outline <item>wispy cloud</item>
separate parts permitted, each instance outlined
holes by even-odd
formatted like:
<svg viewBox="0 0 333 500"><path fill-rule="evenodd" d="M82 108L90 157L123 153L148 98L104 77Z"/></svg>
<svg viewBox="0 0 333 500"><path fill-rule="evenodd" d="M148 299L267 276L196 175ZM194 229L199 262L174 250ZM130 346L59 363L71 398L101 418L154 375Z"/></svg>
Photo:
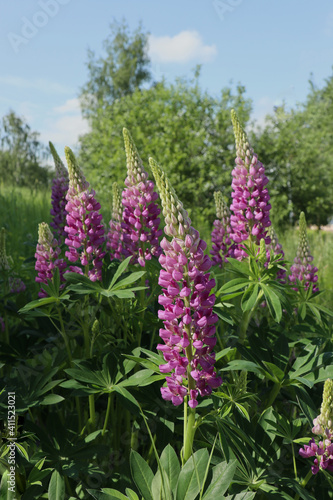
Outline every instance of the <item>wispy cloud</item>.
<svg viewBox="0 0 333 500"><path fill-rule="evenodd" d="M158 37L150 34L149 41L149 53L153 62L161 62L168 63L172 62L179 63L183 63L192 61L203 62L208 62L214 59L217 53L217 49L215 44L211 45L205 45L200 34L196 31L183 31L173 37L167 36Z"/></svg>
<svg viewBox="0 0 333 500"><path fill-rule="evenodd" d="M74 98L66 100L66 101L63 105L55 107L54 112L58 114L71 113L76 113L80 112L80 104L79 99L75 98Z"/></svg>
<svg viewBox="0 0 333 500"><path fill-rule="evenodd" d="M68 100L61 106L54 107L44 124L43 131L41 134L41 140L46 143L50 140L55 143L60 145L63 150L63 146L75 147L77 145L79 136L89 132L89 126L87 121L82 117L79 106L79 101L74 98L69 100Z"/></svg>
<svg viewBox="0 0 333 500"><path fill-rule="evenodd" d="M7 85L18 88L25 89L32 89L40 91L44 93L48 93L67 94L73 92L70 88L61 84L45 79L30 79L9 75L0 76L0 84Z"/></svg>

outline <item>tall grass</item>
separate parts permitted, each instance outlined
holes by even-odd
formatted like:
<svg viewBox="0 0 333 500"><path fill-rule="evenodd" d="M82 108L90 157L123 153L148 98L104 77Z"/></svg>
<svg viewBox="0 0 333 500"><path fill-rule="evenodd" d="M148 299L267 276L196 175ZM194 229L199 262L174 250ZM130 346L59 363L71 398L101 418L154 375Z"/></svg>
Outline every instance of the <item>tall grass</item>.
<svg viewBox="0 0 333 500"><path fill-rule="evenodd" d="M49 189L32 190L28 188L0 184L0 227L5 227L6 231L6 240L7 254L12 256L13 260L31 257L34 253L38 235L38 224L43 221L50 223L51 194Z"/></svg>

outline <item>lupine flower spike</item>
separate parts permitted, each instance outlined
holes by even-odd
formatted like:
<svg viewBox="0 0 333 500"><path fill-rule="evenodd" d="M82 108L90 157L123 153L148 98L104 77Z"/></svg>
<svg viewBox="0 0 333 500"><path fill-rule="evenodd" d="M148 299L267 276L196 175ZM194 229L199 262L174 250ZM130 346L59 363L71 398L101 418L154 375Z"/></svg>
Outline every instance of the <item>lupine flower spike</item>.
<svg viewBox="0 0 333 500"><path fill-rule="evenodd" d="M319 290L316 284L318 279L317 273L318 269L312 264L313 258L310 253L309 242L308 243L306 221L304 212L300 212L299 229L300 238L296 256L293 264L290 269L291 273L289 277L290 282L296 284L296 280L299 280L304 287L305 291L309 289L311 283L313 283L313 292L317 292ZM292 288L297 292L297 286Z"/></svg>
<svg viewBox="0 0 333 500"><path fill-rule="evenodd" d="M99 212L101 207L95 198L95 191L89 188L89 184L86 180L80 168L77 163L74 155L70 148L66 147L65 152L68 165L69 175L69 188L66 196L67 226L64 227L67 234L65 242L70 249L65 253L70 262L75 263L79 260L85 268L85 272L91 281L102 280L102 260L105 254L102 248L104 241L104 227L102 223L102 216ZM82 272L78 266L73 266L69 269L74 272Z"/></svg>
<svg viewBox="0 0 333 500"><path fill-rule="evenodd" d="M51 214L53 219L50 225L53 229L54 237L63 241L66 236L64 229L66 222L66 212L65 208L66 204L66 196L69 182L68 173L56 150L51 142L48 143L54 160L56 175L52 182L52 192L51 196L52 204Z"/></svg>
<svg viewBox="0 0 333 500"><path fill-rule="evenodd" d="M321 468L322 469L331 472L333 472L333 402L333 380L327 379L324 385L322 406L320 415L313 420L314 428L313 426L312 433L316 435L322 436L323 440L319 441L317 446L314 438L311 439L309 443L299 450L299 454L304 458L315 457L314 464L311 468L313 474L317 474Z"/></svg>
<svg viewBox="0 0 333 500"><path fill-rule="evenodd" d="M35 269L38 273L38 275L35 279L36 282L47 284L47 280L52 280L54 273L54 269L59 268L60 282L65 282L63 275L67 265L64 259L59 258L61 251L57 239L55 239L47 223L43 222L39 225L38 238L38 242L35 255L36 260ZM48 295L42 287L39 293L39 297L47 297Z"/></svg>
<svg viewBox="0 0 333 500"><path fill-rule="evenodd" d="M107 235L107 248L110 252L111 258L120 259L122 258L123 250L123 244L122 242L123 238L121 225L122 217L122 203L120 191L118 184L115 181L112 186L112 212L111 219L109 223L110 229Z"/></svg>
<svg viewBox="0 0 333 500"><path fill-rule="evenodd" d="M8 284L10 294L11 293L19 293L25 291L26 287L24 283L20 278L16 276L15 272L13 270L13 263L12 258L7 256L6 251L6 235L5 237L6 230L2 227L0 234L0 272L4 272L4 282Z"/></svg>
<svg viewBox="0 0 333 500"><path fill-rule="evenodd" d="M235 161L236 165L232 172L232 186L233 190L231 195L233 199L230 209L233 213L230 218L232 231L230 237L238 246L234 253L236 258L240 260L248 255L242 248L241 243L249 238L255 241L259 246L260 239L264 238L266 244L270 244L270 239L267 233L267 229L271 224L269 214L271 206L269 202L270 197L266 186L268 182L264 167L257 157L250 145L245 132L241 126L237 116L233 109L231 115L236 143L236 152L237 156Z"/></svg>
<svg viewBox="0 0 333 500"><path fill-rule="evenodd" d="M211 235L212 243L212 250L209 252L212 256L212 260L215 265L223 266L223 263L227 261L227 257L233 254L232 242L230 238L231 227L230 226L230 212L226 204L223 199L222 193L217 190L214 194L216 209L216 213L217 219L213 222L214 227Z"/></svg>
<svg viewBox="0 0 333 500"><path fill-rule="evenodd" d="M271 240L271 241L267 246L266 248L267 252L267 265L271 258L271 254L276 255L281 255L281 259L278 260L283 260L284 258L284 252L281 244L279 243L277 235L272 225L268 229L268 234ZM283 284L286 283L286 271L283 269L279 269L277 273L277 278L279 282Z"/></svg>
<svg viewBox="0 0 333 500"><path fill-rule="evenodd" d="M165 343L157 346L167 363L160 366L161 373L166 373L167 386L161 389L162 397L166 400L171 400L174 405L180 405L187 395L189 407L194 408L198 405L197 397L209 395L213 388L219 387L223 381L214 371L215 355L213 349L216 343L215 331L218 318L213 312L215 296L209 294L216 283L207 272L212 264L210 258L203 253L207 246L198 233L191 225L191 220L163 171L151 157L149 161L159 190L165 219L164 233L172 238L171 242L164 238L161 242L163 253L158 260L163 268L160 272L159 283L162 287L162 293L158 299L164 310L159 310L159 318L163 320L164 328L160 329L160 336Z"/></svg>
<svg viewBox="0 0 333 500"><path fill-rule="evenodd" d="M162 234L162 230L158 229L160 222L159 216L160 210L156 202L158 196L154 189L154 183L148 180L148 175L144 168L140 157L133 141L128 131L124 127L123 131L127 162L127 176L125 182L126 187L122 194L122 202L124 206L122 226L123 230L124 252L125 256L133 255L133 263L138 262L143 268L145 265L145 261L151 259L153 254L157 257L161 254L161 250L158 239Z"/></svg>

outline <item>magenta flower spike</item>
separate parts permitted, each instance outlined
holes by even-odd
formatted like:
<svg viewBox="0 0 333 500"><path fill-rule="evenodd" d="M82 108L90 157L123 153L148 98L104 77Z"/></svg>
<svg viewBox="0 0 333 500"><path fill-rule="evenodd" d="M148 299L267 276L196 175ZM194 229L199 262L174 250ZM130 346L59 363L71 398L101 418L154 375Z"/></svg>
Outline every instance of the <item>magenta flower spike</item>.
<svg viewBox="0 0 333 500"><path fill-rule="evenodd" d="M164 172L151 157L149 161L161 198L165 220L164 232L172 241L163 238L161 245L163 252L158 259L163 269L160 271L159 282L163 292L158 299L163 308L159 313L159 318L163 320L164 327L160 329L160 336L164 343L156 346L163 354L166 363L160 366L161 372L167 374L166 379L167 386L161 389L162 397L177 406L187 397L189 406L194 409L198 404L197 397L211 394L213 388L219 387L223 381L214 370L215 356L213 350L216 343L215 335L218 316L212 312L216 295L210 293L215 284L215 280L211 279L208 272L212 264L210 258L203 253L207 246L198 233L191 225L191 221Z"/></svg>
<svg viewBox="0 0 333 500"><path fill-rule="evenodd" d="M217 219L213 222L214 227L211 235L212 243L212 249L210 252L214 264L222 267L224 262L227 262L227 256L233 256L233 249L232 242L230 238L231 229L230 224L230 212L226 204L223 199L221 191L214 192L214 196L216 207L216 213Z"/></svg>
<svg viewBox="0 0 333 500"><path fill-rule="evenodd" d="M281 244L279 243L277 235L273 227L271 225L267 231L271 241L266 247L267 264L269 263L271 258L271 254L276 255L281 255L281 259L278 260L283 260L285 255ZM283 284L286 283L286 271L283 269L279 269L277 273L277 278L279 282Z"/></svg>
<svg viewBox="0 0 333 500"><path fill-rule="evenodd" d="M268 181L263 164L259 161L251 146L234 110L232 110L231 115L236 143L236 152L237 156L235 161L236 165L232 172L232 195L233 200L230 208L233 213L230 218L232 231L229 237L239 246L235 250L235 257L239 260L247 256L241 245L242 242L250 239L259 245L260 239L264 238L266 244L270 244L270 239L267 233L267 229L271 224L269 214L271 207L269 200L270 198L267 187Z"/></svg>
<svg viewBox="0 0 333 500"><path fill-rule="evenodd" d="M109 251L112 259L121 259L123 254L123 237L121 224L122 218L122 204L120 190L117 182L114 182L112 186L112 212L111 219L109 223L110 228L107 237L107 248Z"/></svg>
<svg viewBox="0 0 333 500"><path fill-rule="evenodd" d="M102 280L102 261L105 254L102 247L105 240L104 235L105 230L102 221L102 216L99 212L101 207L95 198L95 191L89 188L89 184L86 180L80 168L77 163L74 155L70 148L66 147L65 152L68 165L69 175L69 188L66 197L67 225L64 227L67 234L65 241L69 249L65 254L69 261L73 263L80 261L85 270L85 274L93 281ZM77 265L69 269L74 272L80 272L80 268Z"/></svg>
<svg viewBox="0 0 333 500"><path fill-rule="evenodd" d="M162 234L162 230L159 230L160 218L159 219L160 210L156 202L158 195L154 190L154 183L148 180L148 175L143 166L142 162L135 145L128 131L124 127L123 131L127 162L127 176L125 182L126 187L122 194L122 202L124 207L121 226L123 230L123 244L125 256L133 255L133 263L138 262L143 268L145 265L145 261L150 260L153 255L157 257L161 254L161 248L159 244L159 238Z"/></svg>
<svg viewBox="0 0 333 500"><path fill-rule="evenodd" d="M5 228L2 227L0 234L0 272L4 272L4 282L8 284L9 292L12 293L19 293L25 291L26 286L22 280L18 277L13 269L13 262L11 257L7 256L6 249L6 241Z"/></svg>
<svg viewBox="0 0 333 500"><path fill-rule="evenodd" d="M323 397L320 415L313 420L314 428L313 426L312 433L323 438L316 444L315 440L313 437L309 443L299 450L299 454L304 458L315 457L314 464L311 468L313 474L317 474L320 469L333 472L333 389L333 380L327 379L324 384Z"/></svg>
<svg viewBox="0 0 333 500"><path fill-rule="evenodd" d="M54 237L47 223L43 222L39 225L38 238L38 242L35 255L36 260L35 269L38 273L35 281L43 284L47 284L47 280L52 280L54 273L54 269L59 268L60 283L65 281L63 275L67 265L64 259L60 258L61 251L59 246L59 242ZM38 295L42 298L49 296L42 287Z"/></svg>
<svg viewBox="0 0 333 500"><path fill-rule="evenodd" d="M68 173L56 150L50 141L49 145L54 161L56 173L56 177L52 181L52 190L51 199L52 207L50 212L53 219L50 225L53 229L54 237L62 242L63 242L66 236L64 228L66 224L66 212L65 208L66 204L66 196L69 184Z"/></svg>
<svg viewBox="0 0 333 500"><path fill-rule="evenodd" d="M290 269L291 273L289 277L290 282L296 285L296 280L299 280L307 291L311 283L313 283L313 292L317 292L319 290L316 284L318 280L317 272L318 270L312 263L314 257L310 254L309 241L308 243L306 221L304 212L301 212L300 217L299 224L300 238L296 256L293 264ZM296 291L299 289L296 286L292 288Z"/></svg>

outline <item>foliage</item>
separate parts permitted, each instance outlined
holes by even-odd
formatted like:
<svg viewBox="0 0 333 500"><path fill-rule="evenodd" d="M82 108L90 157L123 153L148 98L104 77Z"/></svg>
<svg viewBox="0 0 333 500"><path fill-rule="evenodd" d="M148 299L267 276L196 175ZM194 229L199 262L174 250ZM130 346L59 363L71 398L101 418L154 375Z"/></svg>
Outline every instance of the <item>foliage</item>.
<svg viewBox="0 0 333 500"><path fill-rule="evenodd" d="M48 184L49 176L49 172L44 163L47 156L46 148L42 145L38 139L38 133L31 130L30 126L21 118L11 111L2 118L0 128L0 176L5 183L21 186L29 186L32 190L38 186Z"/></svg>
<svg viewBox="0 0 333 500"><path fill-rule="evenodd" d="M170 180L176 187L180 197L194 219L200 218L214 220L214 208L210 201L215 190L220 189L225 193L230 193L230 169L234 162L232 125L229 118L230 108L234 107L244 123L248 121L251 107L250 102L245 96L245 88L239 85L234 94L230 88L223 89L220 97L215 99L201 90L196 79L190 81L178 80L176 84L159 83L149 89L142 90L136 89L133 93L119 99L109 106L99 108L91 119L91 132L82 137L80 153L81 162L95 187L104 198L111 191L110 187L115 179L122 187L126 172L126 165L122 142L121 131L124 125L130 130L144 163L148 156L156 156L163 165Z"/></svg>
<svg viewBox="0 0 333 500"><path fill-rule="evenodd" d="M331 75L322 89L318 89L311 83L310 91L306 101L290 111L283 105L275 109L275 113L268 118L268 123L258 136L257 143L257 149L262 162L266 165L269 177L272 185L271 195L275 202L272 212L273 221L275 225L283 225L290 221L295 222L300 212L304 211L308 222L318 226L325 225L332 218L333 208L332 201L333 197L332 186L333 177L331 120L333 89L333 78Z"/></svg>

